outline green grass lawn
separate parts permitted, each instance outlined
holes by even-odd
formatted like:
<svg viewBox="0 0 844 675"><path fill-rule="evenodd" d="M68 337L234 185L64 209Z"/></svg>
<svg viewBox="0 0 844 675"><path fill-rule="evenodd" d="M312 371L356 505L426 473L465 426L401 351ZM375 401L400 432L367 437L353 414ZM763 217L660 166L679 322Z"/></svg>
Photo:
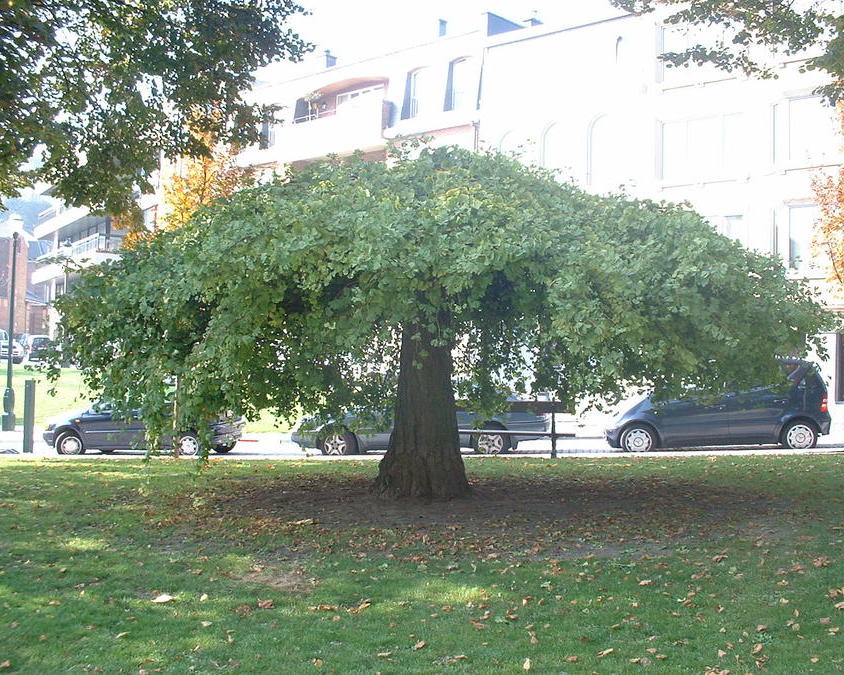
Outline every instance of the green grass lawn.
<svg viewBox="0 0 844 675"><path fill-rule="evenodd" d="M446 504L377 503L365 490L377 467L370 462L214 462L204 470L185 460L0 459L0 670L4 672L167 672L502 673L634 673L644 669L668 673L833 672L844 668L844 469L841 456L567 459L485 458L467 463L476 497Z"/></svg>
<svg viewBox="0 0 844 675"><path fill-rule="evenodd" d="M13 388L15 392L15 411L18 425L23 424L24 398L24 382L28 379L35 379L35 429L38 434L48 418L59 414L84 407L92 402L92 396L82 381L82 376L79 370L71 368L62 369L61 378L54 384L50 383L45 376L34 370L23 365L13 366ZM246 433L285 432L291 430L291 422L274 416L265 410L255 421L249 421L245 429ZM5 388L5 369L3 369L3 388ZM55 388L55 393L50 393L51 388Z"/></svg>

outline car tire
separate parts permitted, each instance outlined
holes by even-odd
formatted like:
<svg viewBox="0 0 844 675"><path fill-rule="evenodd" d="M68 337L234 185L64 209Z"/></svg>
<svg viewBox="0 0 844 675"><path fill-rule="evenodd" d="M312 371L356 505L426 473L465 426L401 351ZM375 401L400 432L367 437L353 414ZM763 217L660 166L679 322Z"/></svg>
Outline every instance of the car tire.
<svg viewBox="0 0 844 675"><path fill-rule="evenodd" d="M229 445L220 445L214 447L214 451L219 454L225 454L230 452L234 448L235 444L231 444Z"/></svg>
<svg viewBox="0 0 844 675"><path fill-rule="evenodd" d="M812 423L802 420L794 420L785 426L781 435L780 442L783 448L794 449L810 449L816 446L818 438L818 433L816 428Z"/></svg>
<svg viewBox="0 0 844 675"><path fill-rule="evenodd" d="M482 434L472 437L472 448L476 454L496 455L508 452L510 448L510 440L509 436L502 434ZM490 423L485 423L483 428L491 429L502 428Z"/></svg>
<svg viewBox="0 0 844 675"><path fill-rule="evenodd" d="M648 426L640 424L634 424L623 431L620 441L620 445L621 449L627 452L648 452L658 447L658 440L654 431Z"/></svg>
<svg viewBox="0 0 844 675"><path fill-rule="evenodd" d="M356 436L350 432L346 431L342 433L333 434L317 440L317 445L323 455L332 455L336 456L343 455L352 455L358 453L358 442Z"/></svg>
<svg viewBox="0 0 844 675"><path fill-rule="evenodd" d="M85 447L79 435L74 432L66 432L59 435L56 440L55 447L58 454L65 455L76 455L85 453Z"/></svg>
<svg viewBox="0 0 844 675"><path fill-rule="evenodd" d="M200 442L196 432L187 432L178 437L174 446L174 451L178 445L179 455L182 456L194 456L198 454L200 449Z"/></svg>

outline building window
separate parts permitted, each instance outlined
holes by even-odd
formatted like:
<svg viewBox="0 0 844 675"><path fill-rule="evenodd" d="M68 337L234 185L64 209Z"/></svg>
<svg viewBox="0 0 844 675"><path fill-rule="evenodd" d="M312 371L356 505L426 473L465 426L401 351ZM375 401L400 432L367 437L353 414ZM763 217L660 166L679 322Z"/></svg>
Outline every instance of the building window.
<svg viewBox="0 0 844 675"><path fill-rule="evenodd" d="M810 265L811 245L814 225L818 209L814 203L788 206L789 268L805 273Z"/></svg>
<svg viewBox="0 0 844 675"><path fill-rule="evenodd" d="M498 148L499 152L509 154L514 153L518 153L519 149L516 134L512 131L506 131L501 137L498 144Z"/></svg>
<svg viewBox="0 0 844 675"><path fill-rule="evenodd" d="M667 181L697 181L733 175L741 170L744 154L743 116L739 113L733 113L694 119L662 123L661 154L661 178Z"/></svg>
<svg viewBox="0 0 844 675"><path fill-rule="evenodd" d="M444 109L448 111L453 110L474 109L476 105L472 83L472 65L469 59L463 58L450 62L449 67L446 97Z"/></svg>
<svg viewBox="0 0 844 675"><path fill-rule="evenodd" d="M145 230L152 231L156 229L157 221L157 206L153 206L148 208L143 211L143 223Z"/></svg>
<svg viewBox="0 0 844 675"><path fill-rule="evenodd" d="M351 106L358 103L364 103L373 100L373 96L379 96L383 98L384 84L380 84L343 93L337 95L335 104L338 114L343 106Z"/></svg>
<svg viewBox="0 0 844 675"><path fill-rule="evenodd" d="M714 224L718 233L737 241L743 246L748 249L753 247L753 242L751 236L750 225L743 215L735 214L737 215L728 215L716 218Z"/></svg>
<svg viewBox="0 0 844 675"><path fill-rule="evenodd" d="M423 68L408 73L404 103L401 115L402 119L414 118L426 112L431 103L430 80L430 73L428 68Z"/></svg>
<svg viewBox="0 0 844 675"><path fill-rule="evenodd" d="M561 169L565 166L564 161L565 149L564 126L558 123L554 123L547 128L542 138L541 153L541 166L552 169Z"/></svg>
<svg viewBox="0 0 844 675"><path fill-rule="evenodd" d="M275 143L275 126L273 116L271 113L265 115L262 122L259 140L259 149L266 149L272 147Z"/></svg>
<svg viewBox="0 0 844 675"><path fill-rule="evenodd" d="M626 148L629 144L617 117L613 115L601 115L591 123L587 136L587 171L586 184L603 189L615 189L622 185L631 181L632 177L631 165L634 159L629 152L620 152L619 148Z"/></svg>
<svg viewBox="0 0 844 675"><path fill-rule="evenodd" d="M837 135L838 128L835 118L835 109L824 105L820 96L805 96L791 99L774 105L773 112L774 141L773 146L773 158L775 163L790 162L816 163L837 154L841 142Z"/></svg>
<svg viewBox="0 0 844 675"><path fill-rule="evenodd" d="M710 82L728 79L734 79L735 75L726 71L719 69L713 64L706 63L702 65L698 65L691 61L683 66L675 66L659 57L658 62L658 80L668 87L677 86L686 86L698 82ZM673 53L681 53L698 44L711 44L717 41L729 41L725 36L723 28L708 27L703 29L706 33L695 31L691 28L681 28L674 26L661 26L659 36L659 55Z"/></svg>

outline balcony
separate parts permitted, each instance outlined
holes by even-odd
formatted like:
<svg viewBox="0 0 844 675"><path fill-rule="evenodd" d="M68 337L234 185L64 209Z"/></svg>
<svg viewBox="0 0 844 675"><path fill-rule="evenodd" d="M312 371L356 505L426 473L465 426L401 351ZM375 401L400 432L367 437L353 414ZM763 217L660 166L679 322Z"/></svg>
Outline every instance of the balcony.
<svg viewBox="0 0 844 675"><path fill-rule="evenodd" d="M330 154L347 155L357 150L368 151L384 148L386 144L383 131L390 118L392 104L377 97L361 97L360 101L317 112L298 118L292 123L276 128L274 144L266 149L251 149L244 152L237 158L240 166L277 164L282 165L298 161L316 159Z"/></svg>
<svg viewBox="0 0 844 675"><path fill-rule="evenodd" d="M32 283L37 284L63 277L65 272L62 264L54 260L58 258L65 258L85 267L103 262L115 258L122 243L122 236L98 234L93 234L68 246L59 246L59 251L52 251L39 257L35 260L38 265L32 274ZM42 264L49 259L54 261Z"/></svg>

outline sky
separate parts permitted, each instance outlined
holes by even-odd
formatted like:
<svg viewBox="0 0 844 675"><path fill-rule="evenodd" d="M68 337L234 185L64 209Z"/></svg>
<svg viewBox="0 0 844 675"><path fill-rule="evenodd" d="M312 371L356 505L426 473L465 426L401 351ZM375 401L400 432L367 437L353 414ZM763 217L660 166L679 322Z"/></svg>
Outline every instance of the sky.
<svg viewBox="0 0 844 675"><path fill-rule="evenodd" d="M599 0L426 0L410 2L406 0L298 0L301 5L312 12L312 16L298 17L291 25L303 38L317 44L317 53L329 48L344 64L404 47L423 43L437 38L439 18L448 21L448 34L465 33L480 25L480 13L490 11L520 23L535 14L545 23L553 23L577 12L586 4L605 1Z"/></svg>

